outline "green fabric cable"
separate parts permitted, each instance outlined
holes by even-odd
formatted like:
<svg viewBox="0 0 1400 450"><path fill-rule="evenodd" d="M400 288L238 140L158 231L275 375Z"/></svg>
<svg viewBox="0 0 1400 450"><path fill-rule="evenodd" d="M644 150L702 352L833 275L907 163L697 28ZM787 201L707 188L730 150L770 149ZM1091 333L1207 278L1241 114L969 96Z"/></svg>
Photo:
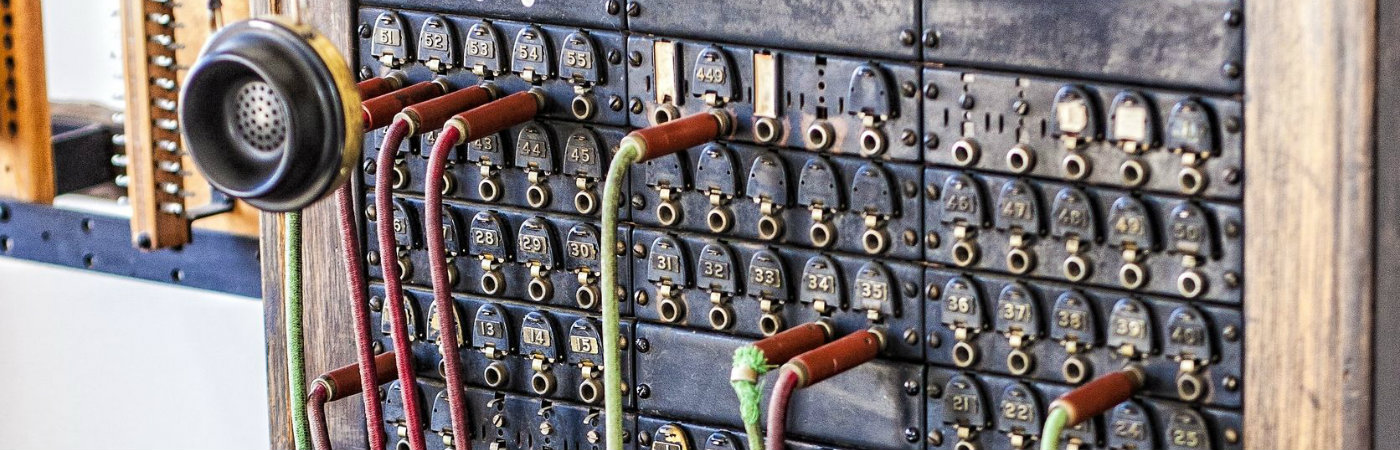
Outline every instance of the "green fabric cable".
<svg viewBox="0 0 1400 450"><path fill-rule="evenodd" d="M284 270L283 291L288 387L293 423L294 441L296 450L310 450L310 425L307 413L307 395L303 341L302 316L302 291L301 280L302 262L301 248L302 228L300 212L289 212L284 214Z"/></svg>
<svg viewBox="0 0 1400 450"><path fill-rule="evenodd" d="M1050 411L1046 420L1040 437L1041 441L1040 450L1058 450L1060 439L1060 435L1067 423L1069 418L1068 412L1062 408L1053 408Z"/></svg>
<svg viewBox="0 0 1400 450"><path fill-rule="evenodd" d="M763 433L760 425L762 392L761 387L756 381L744 379L731 379L731 383L740 403L740 412L748 439L750 450L764 450ZM747 345L734 350L732 366L735 371L753 372L754 380L771 370L774 366L769 365L762 350L752 345Z"/></svg>
<svg viewBox="0 0 1400 450"><path fill-rule="evenodd" d="M623 418L620 343L620 317L618 291L617 229L619 224L618 212L628 169L642 154L636 142L629 137L622 140L620 147L613 158L604 183L602 203L601 281L602 299L604 382L606 449L611 450L621 450L623 446Z"/></svg>

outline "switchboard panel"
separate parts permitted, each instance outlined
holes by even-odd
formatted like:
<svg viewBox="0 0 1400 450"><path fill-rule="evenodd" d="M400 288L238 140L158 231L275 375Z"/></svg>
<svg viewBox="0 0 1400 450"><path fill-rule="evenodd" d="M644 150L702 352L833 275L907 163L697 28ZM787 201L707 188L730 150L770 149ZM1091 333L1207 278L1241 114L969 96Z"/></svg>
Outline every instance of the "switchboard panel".
<svg viewBox="0 0 1400 450"><path fill-rule="evenodd" d="M749 344L808 326L844 346L832 356L838 369L758 379L772 434L785 433L791 449L1027 449L1053 438L1063 449L1233 449L1242 447L1244 208L1243 19L1239 1L366 2L357 9L353 69L362 81L393 77L407 91L436 90L387 126L368 105L356 194L376 351L406 349L411 362L381 391L383 444L394 448L604 448L607 397L621 397L625 448L654 450L752 449L730 368ZM1137 377L1126 400L1053 436L1040 431L1056 414L1057 399L1105 377ZM606 186L610 167L636 159L638 140L682 138L655 134L695 117L715 117L710 140L666 155L645 154L618 186ZM489 95L496 102L415 128L452 96ZM617 280L619 343L606 342L606 280ZM766 395L800 383L790 403L772 406ZM621 199L617 226L604 225L609 194ZM468 431L454 430L453 402L464 402ZM470 111L501 113L490 134ZM603 367L605 346L621 351L621 367ZM518 100L528 115L488 106ZM609 370L621 376L622 391L606 391ZM773 410L786 413L785 430L773 430ZM456 330L442 328L444 314L455 316ZM618 257L615 279L604 257Z"/></svg>

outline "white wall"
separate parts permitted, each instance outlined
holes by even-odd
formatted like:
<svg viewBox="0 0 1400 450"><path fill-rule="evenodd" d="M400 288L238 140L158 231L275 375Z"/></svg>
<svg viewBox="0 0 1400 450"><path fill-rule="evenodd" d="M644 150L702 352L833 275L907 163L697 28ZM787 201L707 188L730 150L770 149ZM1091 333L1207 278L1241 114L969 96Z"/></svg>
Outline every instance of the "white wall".
<svg viewBox="0 0 1400 450"><path fill-rule="evenodd" d="M0 257L0 376L0 449L33 450L62 450L263 449L268 447L268 420L262 313L262 303L258 300Z"/></svg>
<svg viewBox="0 0 1400 450"><path fill-rule="evenodd" d="M121 49L121 19L118 12L119 2L115 0L41 0L44 23L44 36L49 96L52 101L75 103L95 103L115 109L124 109L123 100L116 96L123 92Z"/></svg>

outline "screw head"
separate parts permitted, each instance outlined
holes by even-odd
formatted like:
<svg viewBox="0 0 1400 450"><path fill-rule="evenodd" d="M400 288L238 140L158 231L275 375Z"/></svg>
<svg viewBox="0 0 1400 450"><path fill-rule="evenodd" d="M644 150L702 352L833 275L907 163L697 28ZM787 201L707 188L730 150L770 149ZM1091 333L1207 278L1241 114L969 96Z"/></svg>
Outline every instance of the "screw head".
<svg viewBox="0 0 1400 450"><path fill-rule="evenodd" d="M614 64L615 65L621 63L621 54L618 50L614 49L609 51L607 57L610 64Z"/></svg>
<svg viewBox="0 0 1400 450"><path fill-rule="evenodd" d="M911 443L918 442L920 437L920 433L918 429L913 427L909 427L904 430L905 437L906 441Z"/></svg>
<svg viewBox="0 0 1400 450"><path fill-rule="evenodd" d="M963 93L959 95L958 101L959 105L964 109L972 109L975 105L975 99L967 93Z"/></svg>
<svg viewBox="0 0 1400 450"><path fill-rule="evenodd" d="M640 15L641 9L640 4L633 2L628 2L626 11L628 16L632 17L636 17Z"/></svg>
<svg viewBox="0 0 1400 450"><path fill-rule="evenodd" d="M373 77L374 74L372 69L367 66L361 66L359 70L359 77L362 81Z"/></svg>
<svg viewBox="0 0 1400 450"><path fill-rule="evenodd" d="M936 332L929 332L926 338L927 345L931 348L937 348L941 346L941 340Z"/></svg>
<svg viewBox="0 0 1400 450"><path fill-rule="evenodd" d="M650 385L642 384L637 387L637 393L638 397L644 399L649 398L651 394L651 390L649 386Z"/></svg>
<svg viewBox="0 0 1400 450"><path fill-rule="evenodd" d="M1239 385L1239 380L1234 376L1226 376L1223 381L1223 384L1226 389L1230 391L1234 391L1238 389Z"/></svg>
<svg viewBox="0 0 1400 450"><path fill-rule="evenodd" d="M640 194L634 194L631 196L630 203L634 210L643 210L646 206L646 202L645 197Z"/></svg>
<svg viewBox="0 0 1400 450"><path fill-rule="evenodd" d="M358 25L357 32L361 39L367 39L371 37L372 33L372 29L370 25L366 23L362 23Z"/></svg>
<svg viewBox="0 0 1400 450"><path fill-rule="evenodd" d="M617 0L608 0L606 3L606 10L609 15L615 15L619 13L621 9L620 2Z"/></svg>
<svg viewBox="0 0 1400 450"><path fill-rule="evenodd" d="M621 97L617 95L611 95L609 98L609 108L614 111L621 111L623 107L623 101Z"/></svg>
<svg viewBox="0 0 1400 450"><path fill-rule="evenodd" d="M931 231L926 234L925 239L925 243L926 247L931 248L937 248L940 244L940 238L937 232Z"/></svg>
<svg viewBox="0 0 1400 450"><path fill-rule="evenodd" d="M1237 288L1240 284L1240 275L1236 272L1226 272L1223 277L1226 283L1227 287L1233 288Z"/></svg>
<svg viewBox="0 0 1400 450"><path fill-rule="evenodd" d="M1232 27L1237 27L1241 25L1243 20L1243 15L1241 11L1237 9L1231 9L1224 14L1223 19L1226 24Z"/></svg>
<svg viewBox="0 0 1400 450"><path fill-rule="evenodd" d="M645 290L638 290L634 295L634 302L639 306L646 306L649 302L649 297Z"/></svg>
<svg viewBox="0 0 1400 450"><path fill-rule="evenodd" d="M634 257L639 258L645 258L647 253L646 247L642 243L638 243L633 246L632 250L633 250Z"/></svg>
<svg viewBox="0 0 1400 450"><path fill-rule="evenodd" d="M651 436L647 433L639 433L638 438L639 443L644 447L649 446L651 442Z"/></svg>
<svg viewBox="0 0 1400 450"><path fill-rule="evenodd" d="M639 67L642 62L642 54L638 51L633 51L629 52L628 59L629 64L633 67Z"/></svg>
<svg viewBox="0 0 1400 450"><path fill-rule="evenodd" d="M641 353L647 353L650 349L649 340L642 338L637 338L635 341L637 351Z"/></svg>
<svg viewBox="0 0 1400 450"><path fill-rule="evenodd" d="M929 150L936 150L939 145L940 140L937 134L929 132L923 136L923 140L925 148Z"/></svg>
<svg viewBox="0 0 1400 450"><path fill-rule="evenodd" d="M1029 110L1029 103L1021 99L1016 99L1018 100L1013 101L1012 106L1013 110L1019 115L1026 115Z"/></svg>
<svg viewBox="0 0 1400 450"><path fill-rule="evenodd" d="M941 397L942 391L940 386L934 383L930 383L926 389L928 397L933 398L937 398Z"/></svg>
<svg viewBox="0 0 1400 450"><path fill-rule="evenodd" d="M1241 180L1241 174L1239 168L1231 168L1225 169L1223 177L1227 184L1233 185L1238 184Z"/></svg>
<svg viewBox="0 0 1400 450"><path fill-rule="evenodd" d="M914 130L910 129L904 129L901 133L900 137L903 144L907 146L912 146L918 144L918 135Z"/></svg>
<svg viewBox="0 0 1400 450"><path fill-rule="evenodd" d="M912 328L904 330L902 337L906 343L910 345L914 345L918 343L919 336L917 331Z"/></svg>
<svg viewBox="0 0 1400 450"><path fill-rule="evenodd" d="M934 446L941 446L943 441L943 436L940 430L933 430L928 433L927 437L927 441L929 445Z"/></svg>
<svg viewBox="0 0 1400 450"><path fill-rule="evenodd" d="M644 106L642 102L639 98L634 97L629 100L629 108L632 114L641 114L644 110Z"/></svg>
<svg viewBox="0 0 1400 450"><path fill-rule="evenodd" d="M1229 342L1234 342L1238 341L1239 337L1239 330L1237 326L1233 325L1227 325L1222 331L1222 335L1225 340Z"/></svg>
<svg viewBox="0 0 1400 450"><path fill-rule="evenodd" d="M1228 132L1233 133L1238 133L1241 129L1241 121L1239 117L1235 116L1230 116L1232 117L1227 117L1224 121L1224 127Z"/></svg>

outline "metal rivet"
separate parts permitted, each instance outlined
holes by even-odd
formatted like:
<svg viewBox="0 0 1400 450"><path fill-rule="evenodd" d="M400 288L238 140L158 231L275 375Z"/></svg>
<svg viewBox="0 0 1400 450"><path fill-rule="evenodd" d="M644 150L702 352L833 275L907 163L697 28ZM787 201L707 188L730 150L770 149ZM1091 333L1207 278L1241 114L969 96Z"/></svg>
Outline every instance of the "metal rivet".
<svg viewBox="0 0 1400 450"><path fill-rule="evenodd" d="M930 48L936 48L938 45L940 40L939 38L939 34L933 30L929 29L930 30L925 30L922 36L923 46Z"/></svg>
<svg viewBox="0 0 1400 450"><path fill-rule="evenodd" d="M917 92L917 87L913 82L907 81L901 84L901 95L905 97L914 97Z"/></svg>
<svg viewBox="0 0 1400 450"><path fill-rule="evenodd" d="M1242 70L1237 62L1226 62L1222 67L1222 74L1227 77L1232 79L1240 77Z"/></svg>
<svg viewBox="0 0 1400 450"><path fill-rule="evenodd" d="M1223 19L1227 25L1234 27L1237 27L1242 24L1243 16L1240 10L1236 9L1231 9L1224 14Z"/></svg>
<svg viewBox="0 0 1400 450"><path fill-rule="evenodd" d="M915 44L917 37L914 31L909 29L901 30L899 38L901 43L906 46L911 46Z"/></svg>
<svg viewBox="0 0 1400 450"><path fill-rule="evenodd" d="M939 90L937 86L931 82L929 82L924 86L923 93L924 97L928 99L934 99L938 98Z"/></svg>

